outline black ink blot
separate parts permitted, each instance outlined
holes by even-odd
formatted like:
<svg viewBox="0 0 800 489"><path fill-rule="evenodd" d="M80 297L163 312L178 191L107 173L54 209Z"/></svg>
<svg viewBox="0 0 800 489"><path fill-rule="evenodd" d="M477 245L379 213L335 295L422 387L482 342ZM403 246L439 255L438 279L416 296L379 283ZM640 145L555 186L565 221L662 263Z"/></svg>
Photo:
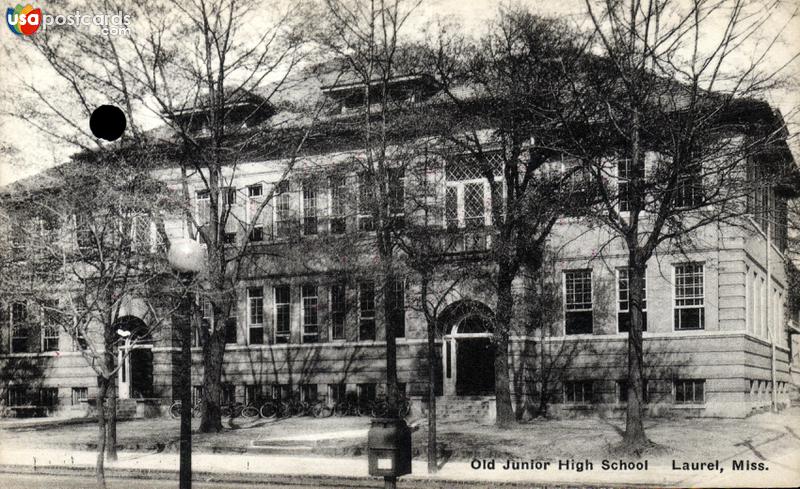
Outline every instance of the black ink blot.
<svg viewBox="0 0 800 489"><path fill-rule="evenodd" d="M126 116L120 108L110 105L103 105L96 108L91 115L90 120L90 128L94 136L109 141L113 141L119 138L123 133L126 127Z"/></svg>

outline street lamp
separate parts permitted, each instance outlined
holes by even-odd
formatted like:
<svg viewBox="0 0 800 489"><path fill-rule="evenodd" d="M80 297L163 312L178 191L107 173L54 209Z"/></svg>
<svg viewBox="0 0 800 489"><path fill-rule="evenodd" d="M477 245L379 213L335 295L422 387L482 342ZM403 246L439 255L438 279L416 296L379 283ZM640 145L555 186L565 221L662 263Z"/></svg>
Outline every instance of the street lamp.
<svg viewBox="0 0 800 489"><path fill-rule="evenodd" d="M191 393L191 321L192 297L185 293L181 297L181 301L177 317L181 318L181 394L180 454L179 489L191 489L192 472L191 467L191 422L192 416ZM180 276L184 283L188 285L197 273L203 271L205 264L205 249L196 241L184 238L171 241L167 254L167 258L170 265Z"/></svg>

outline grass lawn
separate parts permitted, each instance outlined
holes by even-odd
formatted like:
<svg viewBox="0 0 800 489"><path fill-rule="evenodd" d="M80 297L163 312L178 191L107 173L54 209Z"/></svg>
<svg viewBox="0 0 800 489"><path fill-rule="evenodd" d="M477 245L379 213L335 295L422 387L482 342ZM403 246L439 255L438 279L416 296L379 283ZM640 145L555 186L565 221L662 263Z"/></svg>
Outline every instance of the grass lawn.
<svg viewBox="0 0 800 489"><path fill-rule="evenodd" d="M497 430L493 426L470 422L439 422L439 446L450 459L493 458L552 460L567 458L599 460L609 458L609 449L620 441L625 420L592 418L530 421L506 430ZM668 462L673 458L698 461L713 459L745 458L758 459L770 455L790 453L800 454L800 408L794 407L779 414L763 413L743 419L678 419L660 418L646 420L646 433L651 440L662 447L659 454L647 457L655 464ZM206 434L194 433L193 442L196 451L243 451L252 448L253 441L276 446L306 445L312 447L307 454L363 456L367 436L359 436L357 432L369 428L369 419L356 417L333 418L324 419L296 418L276 421L258 419L252 422L238 419L224 421L225 429L222 433ZM12 428L5 422L0 431L0 443L28 447L65 447L93 449L96 436L96 425L91 423L74 425L27 428ZM167 418L120 422L118 426L118 443L126 450L176 450L179 430L179 421ZM426 421L422 420L413 435L414 456L423 456L427 440ZM310 434L320 434L319 441L305 439ZM337 439L335 434L343 433L344 438ZM195 430L200 422L195 419Z"/></svg>

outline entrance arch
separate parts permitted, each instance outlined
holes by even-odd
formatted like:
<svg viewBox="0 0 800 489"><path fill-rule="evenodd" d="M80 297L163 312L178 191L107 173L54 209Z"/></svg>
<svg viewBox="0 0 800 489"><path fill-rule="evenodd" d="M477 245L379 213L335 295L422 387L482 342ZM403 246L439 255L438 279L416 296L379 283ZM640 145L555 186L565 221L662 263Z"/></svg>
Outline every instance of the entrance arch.
<svg viewBox="0 0 800 489"><path fill-rule="evenodd" d="M444 394L459 396L485 396L494 394L494 346L492 342L493 330L493 313L488 307L478 301L460 301L449 306L442 314L444 328L443 349Z"/></svg>
<svg viewBox="0 0 800 489"><path fill-rule="evenodd" d="M120 337L120 342L118 350L118 359L119 369L117 373L117 386L119 399L138 398L148 398L153 396L153 367L152 340L149 329L144 321L137 316L127 315L118 318L113 325Z"/></svg>

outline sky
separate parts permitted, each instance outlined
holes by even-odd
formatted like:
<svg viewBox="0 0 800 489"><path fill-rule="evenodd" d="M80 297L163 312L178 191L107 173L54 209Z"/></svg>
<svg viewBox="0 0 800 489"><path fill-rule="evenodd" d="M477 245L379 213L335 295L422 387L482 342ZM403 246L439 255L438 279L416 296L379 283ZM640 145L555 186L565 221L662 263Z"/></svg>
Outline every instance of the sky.
<svg viewBox="0 0 800 489"><path fill-rule="evenodd" d="M76 148L52 139L14 116L24 109L17 94L19 80L26 80L43 89L52 90L54 75L44 61L19 48L19 43L27 40L15 35L6 27L0 26L0 63L6 68L0 72L0 86L3 96L0 100L0 186L38 173L47 168L66 161ZM447 17L460 23L466 32L474 34L485 32L491 18L496 15L500 3L495 0L423 0L408 27L411 32L419 29L428 21L437 16ZM800 47L800 18L790 16L800 4L799 0L789 0L779 7L769 25L763 29L766 34L784 29L783 42L770 48L769 65L775 67L783 65ZM800 130L800 95L800 62L796 60L784 69L793 78L793 84L769 94L766 99L781 110L788 122L790 134L794 137ZM514 3L528 7L531 11L546 16L564 17L582 28L589 25L584 0L518 0ZM70 104L72 99L55 96L49 102ZM47 12L49 2L37 2L33 5ZM146 119L151 124L157 124L157 117L152 116ZM800 159L800 152L795 151L796 159ZM760 46L752 45L755 51ZM88 127L88 119L83 123Z"/></svg>

